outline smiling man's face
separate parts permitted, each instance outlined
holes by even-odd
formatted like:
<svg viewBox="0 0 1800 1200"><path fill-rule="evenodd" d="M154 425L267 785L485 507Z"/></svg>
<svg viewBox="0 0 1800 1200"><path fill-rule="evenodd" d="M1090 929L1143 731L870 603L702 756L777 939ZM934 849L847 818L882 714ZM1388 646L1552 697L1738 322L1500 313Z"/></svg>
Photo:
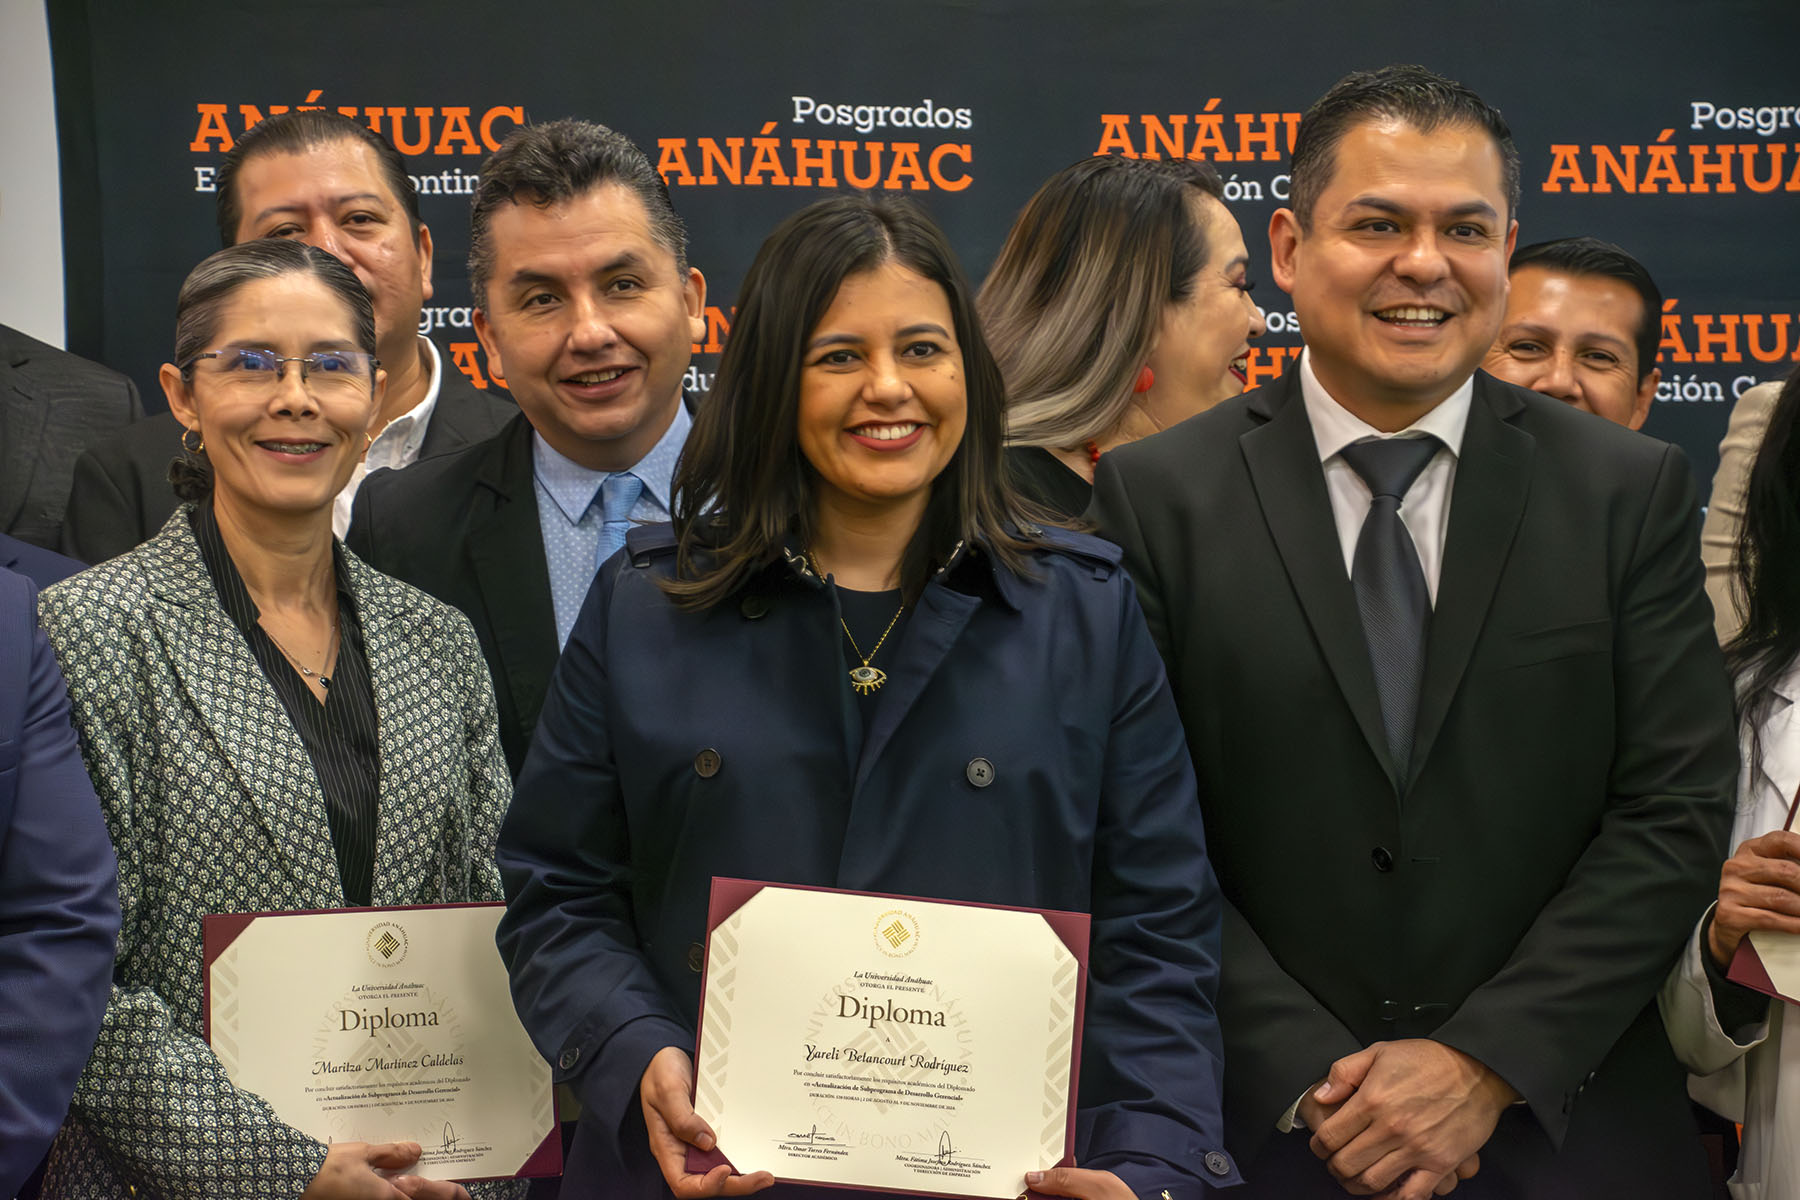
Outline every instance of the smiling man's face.
<svg viewBox="0 0 1800 1200"><path fill-rule="evenodd" d="M550 206L514 202L493 212L489 229L494 264L474 326L496 370L538 433L563 456L596 470L623 470L635 464L654 447L673 419L693 342L703 339L704 280L696 269L681 270L672 251L655 237L645 205L628 187L605 184Z"/></svg>
<svg viewBox="0 0 1800 1200"><path fill-rule="evenodd" d="M1487 131L1471 125L1445 125L1426 133L1400 119L1377 118L1351 128L1336 147L1334 172L1313 207L1310 230L1288 208L1277 211L1270 225L1273 275L1292 296L1314 372L1336 400L1375 426L1400 428L1449 395L1471 375L1499 331L1507 293L1507 264L1517 231L1508 213L1501 151Z"/></svg>

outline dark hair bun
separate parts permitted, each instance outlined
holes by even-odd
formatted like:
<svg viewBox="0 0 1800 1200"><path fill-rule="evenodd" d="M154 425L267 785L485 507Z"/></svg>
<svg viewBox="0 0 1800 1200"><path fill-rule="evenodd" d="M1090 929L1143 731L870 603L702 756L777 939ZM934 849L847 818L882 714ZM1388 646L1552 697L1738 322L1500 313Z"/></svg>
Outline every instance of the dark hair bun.
<svg viewBox="0 0 1800 1200"><path fill-rule="evenodd" d="M167 476L177 498L185 502L197 504L203 503L211 494L213 489L213 474L209 462L202 456L185 452L170 462Z"/></svg>

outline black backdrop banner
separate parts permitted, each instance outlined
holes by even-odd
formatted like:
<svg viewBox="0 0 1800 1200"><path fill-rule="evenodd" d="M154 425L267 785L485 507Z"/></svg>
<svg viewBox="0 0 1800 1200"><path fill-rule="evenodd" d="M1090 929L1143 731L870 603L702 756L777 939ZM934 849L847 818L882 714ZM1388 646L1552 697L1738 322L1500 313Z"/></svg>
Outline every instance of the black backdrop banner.
<svg viewBox="0 0 1800 1200"><path fill-rule="evenodd" d="M1664 291L1662 386L1645 431L1684 446L1705 492L1732 399L1755 382L1784 377L1800 359L1800 9L1792 0L1646 0L1620 5L1518 0L1509 5L1287 2L1227 5L1179 0L920 0L890 5L798 0L777 3L433 0L188 0L51 0L50 17L62 161L70 348L134 376L152 406L162 404L154 370L169 355L178 283L216 244L211 176L236 137L265 115L309 105L344 111L390 137L407 156L436 245L435 289L421 327L478 386L493 385L472 329L465 266L469 198L482 160L517 124L572 115L609 124L635 139L658 165L691 232L690 259L709 279L707 338L697 346L688 385L706 391L731 321L734 292L761 238L784 216L832 188L891 188L919 198L944 227L978 283L1018 209L1047 175L1084 155L1190 156L1215 162L1251 250L1253 275L1267 279L1267 219L1286 197L1289 150L1301 111L1346 71L1413 60L1468 83L1509 117L1522 157L1521 243L1585 233L1616 241L1645 261ZM1275 377L1301 345L1288 297L1267 281L1255 293L1270 322L1252 363L1253 384Z"/></svg>

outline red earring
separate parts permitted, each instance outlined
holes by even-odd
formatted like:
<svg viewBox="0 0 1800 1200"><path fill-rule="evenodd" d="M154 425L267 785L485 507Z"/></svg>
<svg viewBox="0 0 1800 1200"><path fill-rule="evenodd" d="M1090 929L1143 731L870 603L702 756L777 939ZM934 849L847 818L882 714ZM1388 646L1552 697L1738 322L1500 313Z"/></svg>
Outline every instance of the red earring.
<svg viewBox="0 0 1800 1200"><path fill-rule="evenodd" d="M1133 386L1133 392L1137 394L1147 393L1154 385L1155 377L1151 368L1147 365L1140 370Z"/></svg>

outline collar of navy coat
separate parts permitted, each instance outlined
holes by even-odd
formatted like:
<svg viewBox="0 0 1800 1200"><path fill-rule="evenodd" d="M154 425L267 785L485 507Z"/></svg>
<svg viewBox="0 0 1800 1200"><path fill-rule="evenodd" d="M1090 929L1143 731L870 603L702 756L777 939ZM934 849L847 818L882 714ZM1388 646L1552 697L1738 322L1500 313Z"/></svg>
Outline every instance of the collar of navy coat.
<svg viewBox="0 0 1800 1200"><path fill-rule="evenodd" d="M849 688L841 688L843 754L855 791L861 793L887 746L977 611L987 604L1017 615L1028 602L1028 593L1042 586L1040 581L1019 577L979 547L961 541L918 598L899 658L889 665L889 680L860 740L851 734L858 725ZM770 612L785 584L818 595L827 585L809 565L798 541L789 537L739 591L736 607L746 620L756 621ZM1034 529L1033 539L1104 580L1120 568L1123 553L1113 543L1065 529ZM627 534L628 561L636 570L669 569L677 544L669 523L633 527Z"/></svg>
<svg viewBox="0 0 1800 1200"><path fill-rule="evenodd" d="M1017 613L1025 604L1025 591L1033 582L1018 576L978 544L972 545L965 539L956 543L947 561L936 570L932 582L978 598L996 600ZM1121 567L1123 553L1115 544L1094 536L1062 528L1030 525L1019 531L1026 539L1040 543L1046 550L1063 553L1091 568L1096 578L1105 579ZM789 535L747 589L754 589L771 575L796 580L810 587L822 588L825 581L813 570L798 539ZM626 538L631 564L641 569L676 552L677 540L672 524L665 522L632 527Z"/></svg>
<svg viewBox="0 0 1800 1200"><path fill-rule="evenodd" d="M345 903L321 786L301 738L242 635L219 602L189 523L190 506L183 504L138 556L149 594L151 619L166 646L171 669L210 732L218 753L232 767L301 896L315 907L340 907ZM388 812L397 802L443 809L455 789L434 784L435 760L430 749L414 739L386 736L420 704L441 705L445 696L424 684L418 658L432 656L433 631L403 619L418 611L418 596L404 585L367 567L351 553L338 553L357 604L377 712L380 807L372 899L379 904L419 894L418 879L429 870L430 848L402 835L411 823L391 819ZM424 818L436 825L442 814Z"/></svg>

